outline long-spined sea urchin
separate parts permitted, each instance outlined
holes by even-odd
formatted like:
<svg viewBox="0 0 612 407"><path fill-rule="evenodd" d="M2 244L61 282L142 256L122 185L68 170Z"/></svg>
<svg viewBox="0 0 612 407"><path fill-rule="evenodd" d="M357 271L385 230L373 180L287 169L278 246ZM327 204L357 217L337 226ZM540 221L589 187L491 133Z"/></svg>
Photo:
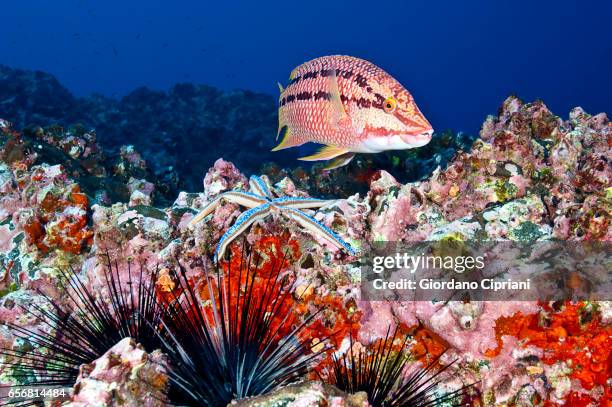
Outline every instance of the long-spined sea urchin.
<svg viewBox="0 0 612 407"><path fill-rule="evenodd" d="M12 370L10 376L17 384L4 387L72 387L79 373L79 368L82 364L92 362L125 337L131 337L149 351L159 348L162 340L157 333L164 311L160 302L155 299L155 284L157 272L146 273L141 265L139 272L133 272L128 262L127 269L127 280L122 281L118 264L107 255L104 282L109 294L108 304L95 296L74 270L59 270L60 278L59 286L65 291L68 308L59 301L40 293L46 300L48 307L31 304L29 308L23 307L24 311L36 319L47 329L25 328L13 323L6 324L16 336L33 347L35 351L8 349L0 349L0 355L11 360L4 366ZM27 402L4 397L1 401L6 404L27 405Z"/></svg>
<svg viewBox="0 0 612 407"><path fill-rule="evenodd" d="M394 344L398 338L398 326L391 336L389 328L385 337L372 347L354 351L352 335L350 339L350 350L340 357L332 355L332 370L328 381L339 389L352 394L362 391L367 393L369 402L374 407L426 407L450 403L454 405L467 405L463 400L470 385L464 386L457 390L438 396L435 391L443 381L439 379L441 374L453 364L445 365L435 370L441 355L433 359L425 368L417 370L411 373L406 373L406 368L411 356L407 350L409 336L402 339L399 348Z"/></svg>
<svg viewBox="0 0 612 407"><path fill-rule="evenodd" d="M173 367L169 377L174 388L169 397L176 403L197 406L225 406L233 400L265 393L282 385L294 382L304 376L313 360L328 349L325 337L314 351L301 335L318 313L314 312L302 322L294 319L292 297L294 290L283 274L287 255L280 262L274 259L271 271L264 276L259 268L261 257L259 252L247 254L242 248L238 270L233 269L235 262L228 262L226 272L217 267L216 277L209 279L202 294L188 282L186 270L179 262L178 272L173 276L184 295L181 299L177 296L166 302L168 314L164 323L167 339L164 347Z"/></svg>

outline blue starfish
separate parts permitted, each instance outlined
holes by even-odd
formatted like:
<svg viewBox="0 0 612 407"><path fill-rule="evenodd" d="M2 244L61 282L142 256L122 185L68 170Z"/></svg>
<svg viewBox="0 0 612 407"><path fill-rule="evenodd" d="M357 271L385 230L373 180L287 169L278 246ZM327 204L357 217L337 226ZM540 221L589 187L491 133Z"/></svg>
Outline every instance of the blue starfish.
<svg viewBox="0 0 612 407"><path fill-rule="evenodd" d="M333 201L313 198L295 197L274 197L271 190L263 179L257 176L251 176L249 182L251 192L243 191L231 191L223 193L210 202L191 220L190 225L194 225L210 214L224 201L234 203L249 208L238 217L235 222L225 233L220 240L215 251L214 261L217 262L218 258L222 257L229 244L234 240L256 221L264 218L276 210L280 213L297 222L307 230L322 237L337 248L346 250L350 255L356 255L357 251L334 232L301 209L313 209L322 207Z"/></svg>

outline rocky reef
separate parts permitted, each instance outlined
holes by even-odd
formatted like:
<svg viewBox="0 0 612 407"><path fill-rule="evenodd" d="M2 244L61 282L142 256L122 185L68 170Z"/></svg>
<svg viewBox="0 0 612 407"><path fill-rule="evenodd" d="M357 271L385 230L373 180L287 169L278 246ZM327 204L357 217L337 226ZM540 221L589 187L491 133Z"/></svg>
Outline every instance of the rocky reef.
<svg viewBox="0 0 612 407"><path fill-rule="evenodd" d="M101 135L100 142L110 155L119 154L118 148L128 140L146 157L154 173L163 174L171 170L181 175L182 188L195 191L199 186L204 173L219 157L218 146L223 145L224 155L243 164L243 171L258 172L261 161L284 160L284 164L291 161L285 157L273 156L270 150L274 145L274 136L276 132L276 102L272 96L248 91L238 91L224 92L212 87L186 83L177 85L166 92L140 88L119 99L96 95L83 98L75 97L51 75L43 72L14 69L0 65L0 111L3 119L13 122L20 129L29 125L42 126L60 125L67 128L78 124L89 132L94 130Z"/></svg>
<svg viewBox="0 0 612 407"><path fill-rule="evenodd" d="M92 133L41 129L18 132L6 121L0 122L0 321L49 331L42 321L32 320L24 310L41 303L42 294L59 299L57 269L72 267L91 287L103 287L102 255L137 262L150 269L159 268L158 289L169 292L175 287L170 271L179 259L196 288L216 269L212 259L218 241L244 211L235 203L220 204L204 222L188 224L198 211L221 193L234 189L249 190L248 171L219 158L203 177L202 192L180 192L172 204L161 204L156 195L169 197L158 178L149 174L145 160L130 147L122 147L114 165L103 158ZM556 239L576 242L612 240L612 168L609 161L612 142L612 126L605 114L591 115L576 107L566 120L552 114L542 102L525 103L513 96L504 102L497 115L486 118L478 139L453 141L446 154L449 164L428 162L429 174L410 175L415 181L405 182L380 169L367 157L354 165L363 166L364 192L342 197L311 215L354 247L366 252L378 242L422 242L450 238L463 241L474 239L532 242ZM289 249L292 260L291 272L303 295L296 301L295 312L303 318L312 306L324 308L319 321L307 328L313 347L330 334L336 350L346 350L352 337L356 346L366 346L385 336L390 326L398 326L403 338L408 338L414 364L425 364L439 355L444 365L456 361L447 371L446 391L473 383L470 393L473 405L606 405L610 399L610 362L612 310L608 301L574 302L512 301L366 301L361 297L359 259L333 247L313 231L273 214L256 222L245 233L247 243L255 247L274 248L275 254ZM83 369L72 395L72 405L88 405L86 400L114 404L113 398L150 401L143 405L164 405L166 365L161 354L148 354L131 341L123 341ZM263 176L275 196L306 197L310 194L339 194L348 173L286 170L271 165ZM367 394L346 395L335 388L315 381L285 388L238 403L245 405L367 405ZM0 326L0 343L5 348L28 348L7 326ZM173 96L153 93L144 98L159 111ZM194 98L203 90L182 86L172 92ZM303 379L325 378L326 359L314 368L318 374ZM0 380L10 384L12 371L0 364ZM107 130L122 121L102 116ZM418 165L418 155L401 166ZM158 156L144 148L148 162ZM257 139L262 135L255 131L247 136ZM115 127L112 134L127 134Z"/></svg>

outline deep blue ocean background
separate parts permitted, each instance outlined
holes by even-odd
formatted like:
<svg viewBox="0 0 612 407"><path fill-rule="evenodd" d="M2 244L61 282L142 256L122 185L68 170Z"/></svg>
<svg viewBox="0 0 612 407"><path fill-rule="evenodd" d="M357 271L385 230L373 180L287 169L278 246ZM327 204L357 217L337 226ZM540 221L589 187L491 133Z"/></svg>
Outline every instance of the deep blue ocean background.
<svg viewBox="0 0 612 407"><path fill-rule="evenodd" d="M141 1L26 0L2 3L0 30L0 65L4 65L4 76L0 75L0 116L18 122L17 125L81 122L96 127L99 141L110 149L118 143L134 143L155 166L175 165L183 175L193 169L194 177L186 184L193 189L216 155L238 162L245 171L256 171L259 161L241 150L257 145L267 152L273 144L276 130L275 104L278 91L276 82L285 82L291 69L309 59L330 54L347 54L368 59L391 73L413 93L417 103L437 131L450 129L476 135L486 114L493 114L508 95L515 94L528 102L541 97L553 112L564 117L573 106L581 106L590 113L612 112L612 38L611 1L352 1L218 2L185 0L173 2L154 0ZM165 162L166 157L181 156L181 150L203 150L202 160L186 157ZM294 164L295 153L289 152L271 156L283 165ZM53 75L58 83L51 77L32 74L33 69ZM214 112L213 118L199 119L203 111ZM235 89L246 89L250 92L223 93ZM205 84L218 89L202 88L191 84Z"/></svg>

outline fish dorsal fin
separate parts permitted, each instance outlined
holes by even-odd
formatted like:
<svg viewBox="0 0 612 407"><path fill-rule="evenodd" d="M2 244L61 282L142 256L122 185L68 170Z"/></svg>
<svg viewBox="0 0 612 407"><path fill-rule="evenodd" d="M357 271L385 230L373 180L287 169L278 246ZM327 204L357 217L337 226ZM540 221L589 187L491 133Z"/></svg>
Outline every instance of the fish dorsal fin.
<svg viewBox="0 0 612 407"><path fill-rule="evenodd" d="M321 148L317 153L309 156L299 158L299 160L306 161L311 161L328 160L344 154L349 151L345 148L327 145Z"/></svg>
<svg viewBox="0 0 612 407"><path fill-rule="evenodd" d="M345 122L348 117L346 112L342 103L337 79L336 70L332 68L331 72L332 71L328 78L329 85L328 86L330 97L329 112L328 117L331 124L336 127L340 126Z"/></svg>
<svg viewBox="0 0 612 407"><path fill-rule="evenodd" d="M284 92L284 88L280 82L277 82L278 88L279 86L280 93L283 93Z"/></svg>

